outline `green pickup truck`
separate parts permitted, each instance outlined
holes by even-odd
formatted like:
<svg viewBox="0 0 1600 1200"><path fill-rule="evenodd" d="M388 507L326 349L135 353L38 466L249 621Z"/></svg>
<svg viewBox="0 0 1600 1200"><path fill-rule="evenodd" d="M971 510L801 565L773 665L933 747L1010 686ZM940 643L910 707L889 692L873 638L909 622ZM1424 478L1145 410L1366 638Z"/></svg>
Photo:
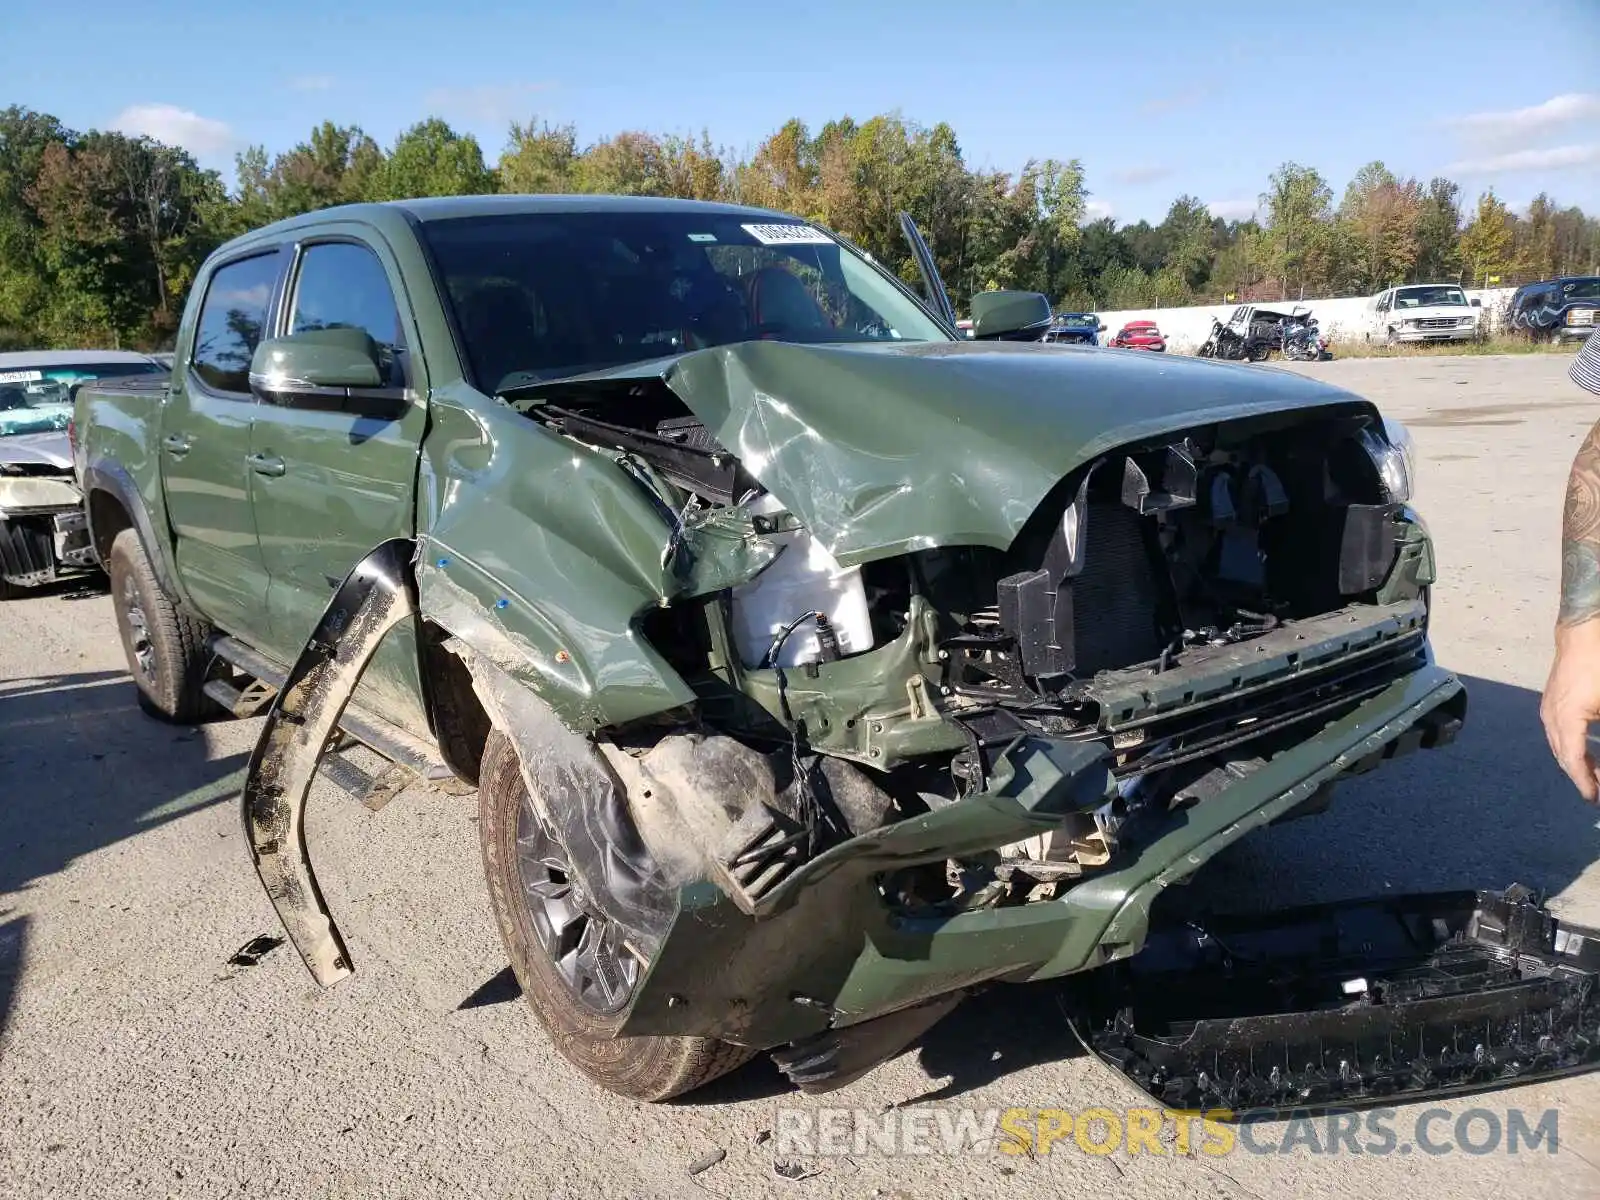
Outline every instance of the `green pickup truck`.
<svg viewBox="0 0 1600 1200"><path fill-rule="evenodd" d="M836 234L781 212L655 199L495 196L333 208L269 226L225 245L203 265L182 320L171 377L83 386L76 399L78 458L92 540L108 569L127 662L150 713L177 722L267 713L243 803L255 865L296 947L321 983L350 973L353 956L317 888L299 814L315 772L361 790L339 748L353 738L415 774L473 785L493 909L522 989L557 1047L605 1087L650 1100L688 1091L765 1049L804 1087L836 1087L906 1045L975 987L1078 973L1136 955L1158 895L1252 828L1323 808L1333 782L1403 751L1449 742L1465 715L1461 682L1433 662L1426 642L1432 545L1410 502L1412 472L1405 433L1357 395L1278 370L1010 340L1037 323L1043 298L999 293L973 298L976 339L962 338L938 280L913 290Z"/></svg>

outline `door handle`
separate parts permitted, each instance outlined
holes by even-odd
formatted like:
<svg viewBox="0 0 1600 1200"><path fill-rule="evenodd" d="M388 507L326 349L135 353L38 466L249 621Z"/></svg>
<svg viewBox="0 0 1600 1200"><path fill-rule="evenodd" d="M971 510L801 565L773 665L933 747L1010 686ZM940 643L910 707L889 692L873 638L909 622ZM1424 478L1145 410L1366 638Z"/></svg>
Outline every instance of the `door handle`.
<svg viewBox="0 0 1600 1200"><path fill-rule="evenodd" d="M283 459L277 456L260 453L253 453L247 457L246 461L251 470L260 475L271 477L282 477L286 471L286 465Z"/></svg>
<svg viewBox="0 0 1600 1200"><path fill-rule="evenodd" d="M162 445L165 450L175 457L181 457L189 452L192 447L193 439L187 434L170 434L163 437Z"/></svg>

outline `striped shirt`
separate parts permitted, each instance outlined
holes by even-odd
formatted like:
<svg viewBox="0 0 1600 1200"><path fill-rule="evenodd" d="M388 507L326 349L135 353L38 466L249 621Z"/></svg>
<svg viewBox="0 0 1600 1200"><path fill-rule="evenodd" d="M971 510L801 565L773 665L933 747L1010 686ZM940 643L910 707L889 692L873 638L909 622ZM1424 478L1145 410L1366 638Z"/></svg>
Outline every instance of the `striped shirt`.
<svg viewBox="0 0 1600 1200"><path fill-rule="evenodd" d="M1574 383L1592 393L1600 396L1600 335L1592 334L1586 340L1585 346L1577 356L1570 370L1570 377Z"/></svg>

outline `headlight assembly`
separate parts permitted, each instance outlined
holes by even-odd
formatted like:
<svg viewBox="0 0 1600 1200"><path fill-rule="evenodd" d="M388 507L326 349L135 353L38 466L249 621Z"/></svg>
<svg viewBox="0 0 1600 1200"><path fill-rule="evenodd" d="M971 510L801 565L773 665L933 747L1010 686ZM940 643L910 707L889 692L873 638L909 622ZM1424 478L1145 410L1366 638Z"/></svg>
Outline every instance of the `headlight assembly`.
<svg viewBox="0 0 1600 1200"><path fill-rule="evenodd" d="M1363 429L1359 439L1376 468L1388 500L1394 503L1405 503L1413 500L1416 475L1413 442L1408 430L1399 422L1386 417L1382 421L1381 433L1370 427Z"/></svg>

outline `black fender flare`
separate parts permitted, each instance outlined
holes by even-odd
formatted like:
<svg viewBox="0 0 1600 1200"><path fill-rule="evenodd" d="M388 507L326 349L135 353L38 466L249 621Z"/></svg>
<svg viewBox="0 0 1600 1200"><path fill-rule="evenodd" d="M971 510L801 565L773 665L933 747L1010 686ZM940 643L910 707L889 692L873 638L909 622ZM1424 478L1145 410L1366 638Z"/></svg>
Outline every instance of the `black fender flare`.
<svg viewBox="0 0 1600 1200"><path fill-rule="evenodd" d="M182 597L169 557L165 540L159 537L137 484L124 466L113 459L99 457L86 464L80 486L83 495L85 518L88 524L91 544L98 549L100 544L99 531L95 530L92 497L95 491L105 492L117 501L128 514L158 581L169 596Z"/></svg>
<svg viewBox="0 0 1600 1200"><path fill-rule="evenodd" d="M418 604L414 563L418 545L413 539L397 538L381 543L355 565L333 596L271 706L250 759L242 795L242 822L255 869L291 941L317 982L326 987L353 973L352 961L318 885L306 846L303 820L307 798L319 764L362 675L387 632L407 620L417 624Z"/></svg>

